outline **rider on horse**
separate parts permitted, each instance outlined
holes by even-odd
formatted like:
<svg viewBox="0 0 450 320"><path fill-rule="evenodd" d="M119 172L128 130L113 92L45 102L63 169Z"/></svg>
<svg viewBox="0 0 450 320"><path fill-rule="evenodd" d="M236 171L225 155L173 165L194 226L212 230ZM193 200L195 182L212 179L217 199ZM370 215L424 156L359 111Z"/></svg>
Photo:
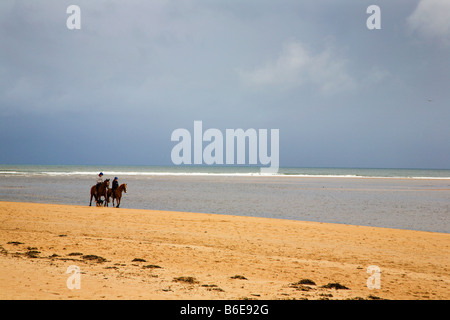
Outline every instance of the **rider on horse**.
<svg viewBox="0 0 450 320"><path fill-rule="evenodd" d="M96 190L98 195L100 185L103 183L103 174L104 173L100 172L97 179Z"/></svg>
<svg viewBox="0 0 450 320"><path fill-rule="evenodd" d="M112 195L114 199L115 195L115 192L118 187L119 187L118 179L119 178L115 177L112 184Z"/></svg>

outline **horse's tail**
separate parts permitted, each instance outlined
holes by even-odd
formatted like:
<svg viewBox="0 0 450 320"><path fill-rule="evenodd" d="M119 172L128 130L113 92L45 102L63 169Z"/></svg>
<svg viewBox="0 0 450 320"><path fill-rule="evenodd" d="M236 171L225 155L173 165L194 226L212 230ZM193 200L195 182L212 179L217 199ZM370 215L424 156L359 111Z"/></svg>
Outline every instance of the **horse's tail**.
<svg viewBox="0 0 450 320"><path fill-rule="evenodd" d="M94 195L93 190L91 187L90 198L89 206L91 206L92 203L92 199Z"/></svg>

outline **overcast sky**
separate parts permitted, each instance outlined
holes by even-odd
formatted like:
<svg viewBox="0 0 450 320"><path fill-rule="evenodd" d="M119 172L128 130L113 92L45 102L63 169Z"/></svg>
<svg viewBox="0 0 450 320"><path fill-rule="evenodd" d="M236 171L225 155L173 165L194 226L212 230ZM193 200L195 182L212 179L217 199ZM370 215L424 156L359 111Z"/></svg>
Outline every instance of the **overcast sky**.
<svg viewBox="0 0 450 320"><path fill-rule="evenodd" d="M183 127L193 132L194 119L203 121L203 128L232 129L280 129L280 166L327 167L450 168L450 0L328 0L293 1L283 0L94 0L50 0L28 1L0 0L0 164L101 164L124 165L171 165L172 131ZM77 4L81 10L81 30L69 30L66 25L68 5ZM366 25L368 5L377 4L381 10L381 29L369 30Z"/></svg>

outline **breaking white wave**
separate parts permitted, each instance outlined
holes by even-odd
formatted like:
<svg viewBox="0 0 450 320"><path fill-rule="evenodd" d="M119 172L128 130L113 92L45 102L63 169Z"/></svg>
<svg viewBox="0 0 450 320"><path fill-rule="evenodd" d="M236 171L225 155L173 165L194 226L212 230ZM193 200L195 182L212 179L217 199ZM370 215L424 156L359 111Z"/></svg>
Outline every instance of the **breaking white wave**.
<svg viewBox="0 0 450 320"><path fill-rule="evenodd" d="M232 177L270 177L313 178L377 178L400 179L441 179L450 180L450 170L403 169L365 169L335 168L337 169L327 168L323 169L317 168L280 168L279 173L261 173L260 168L254 167L159 167L124 167L116 166L102 171L105 177L124 176L205 176ZM94 168L90 166L86 168L79 166L6 166L6 168L0 167L0 176L26 176L30 177L35 176L71 176L96 177L101 169Z"/></svg>

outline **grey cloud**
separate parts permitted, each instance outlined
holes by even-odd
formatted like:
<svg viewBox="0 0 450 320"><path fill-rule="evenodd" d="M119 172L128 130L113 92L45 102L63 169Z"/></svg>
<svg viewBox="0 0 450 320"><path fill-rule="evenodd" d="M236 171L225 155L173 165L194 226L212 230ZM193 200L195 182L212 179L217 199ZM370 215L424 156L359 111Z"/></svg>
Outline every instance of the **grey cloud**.
<svg viewBox="0 0 450 320"><path fill-rule="evenodd" d="M450 2L445 0L421 0L412 14L407 18L407 24L411 31L423 39L439 41L449 46L450 42Z"/></svg>
<svg viewBox="0 0 450 320"><path fill-rule="evenodd" d="M417 16L426 17L417 0L381 1L382 30L369 31L366 27L368 1L249 1L170 0L150 1L137 0L123 1L76 1L81 9L81 30L68 30L66 8L74 2L55 0L25 1L0 1L0 162L59 162L82 163L97 162L99 141L91 137L109 137L101 142L105 149L121 153L120 164L170 164L171 132L177 128L190 128L195 120L202 120L206 128L253 128L280 129L280 165L319 166L414 166L437 167L449 166L450 156L446 141L450 135L448 106L448 50L437 42L424 43L419 30L435 31L435 36L445 30L445 23L436 28L407 24ZM441 21L437 12L431 15Z"/></svg>

